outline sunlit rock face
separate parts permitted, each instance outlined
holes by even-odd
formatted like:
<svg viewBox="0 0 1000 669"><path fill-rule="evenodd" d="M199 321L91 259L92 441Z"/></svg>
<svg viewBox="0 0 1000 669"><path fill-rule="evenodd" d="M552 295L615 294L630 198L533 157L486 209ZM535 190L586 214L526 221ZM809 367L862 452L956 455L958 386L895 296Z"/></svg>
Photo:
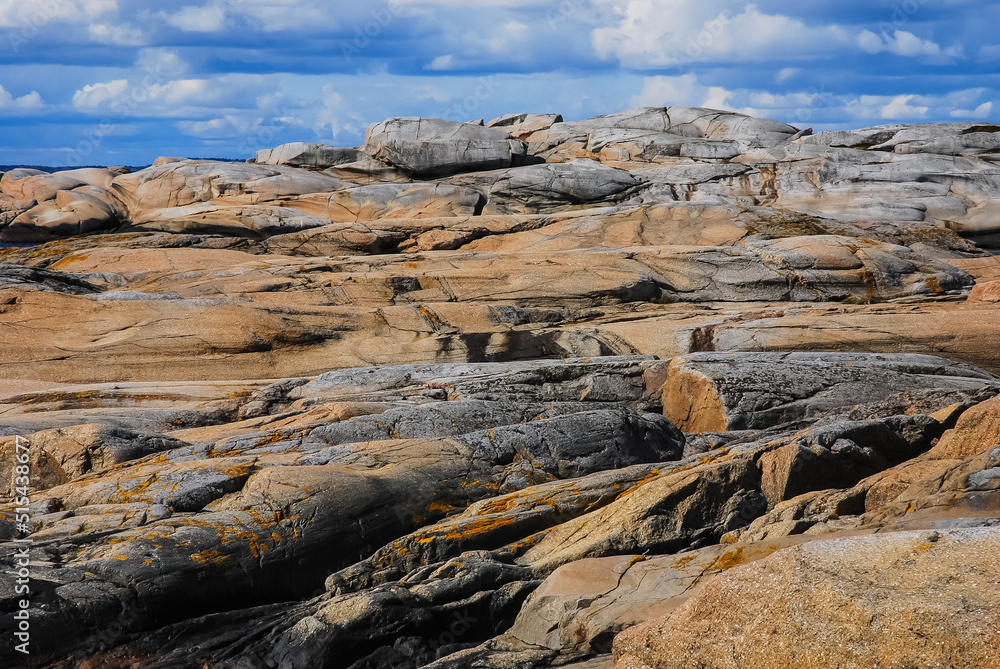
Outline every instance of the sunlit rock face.
<svg viewBox="0 0 1000 669"><path fill-rule="evenodd" d="M10 171L0 180L0 554L13 555L31 539L31 654L38 667L491 668L569 666L584 668L994 665L1000 621L996 527L1000 516L1000 297L1000 264L988 250L1000 229L1000 125L968 123L888 126L817 134L776 121L706 108L642 108L575 122L554 113L510 114L482 124L399 117L371 125L361 148L298 143L262 149L245 164L163 157L144 170ZM0 612L13 615L21 606L13 579L0 579ZM18 666L21 656L8 644L0 648L0 665Z"/></svg>

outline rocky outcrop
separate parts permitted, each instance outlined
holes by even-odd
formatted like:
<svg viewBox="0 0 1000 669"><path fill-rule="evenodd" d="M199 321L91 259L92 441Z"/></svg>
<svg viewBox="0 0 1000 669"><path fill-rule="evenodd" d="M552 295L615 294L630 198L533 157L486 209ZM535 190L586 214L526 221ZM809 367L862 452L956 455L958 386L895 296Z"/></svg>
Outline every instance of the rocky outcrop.
<svg viewBox="0 0 1000 669"><path fill-rule="evenodd" d="M566 164L548 164L527 166L515 169L453 177L448 182L479 190L486 202L483 214L512 214L541 213L578 208L586 208L623 201L636 192L641 181L625 171L589 162L574 162Z"/></svg>
<svg viewBox="0 0 1000 669"><path fill-rule="evenodd" d="M479 125L424 118L396 118L368 127L365 139L365 151L374 157L414 177L437 177L462 172L506 168L523 159L525 152L525 145L504 131Z"/></svg>
<svg viewBox="0 0 1000 669"><path fill-rule="evenodd" d="M338 147L319 144L298 142L282 145L273 149L258 150L255 161L257 164L276 165L286 165L321 170L358 161L365 155L356 149Z"/></svg>
<svg viewBox="0 0 1000 669"><path fill-rule="evenodd" d="M40 467L47 489L32 535L55 546L74 536L72 553L39 570L37 577L58 585L46 598L46 614L38 621L40 638L64 647L93 644L89 627L109 623L102 610L124 624L123 634L149 627L146 611L174 605L187 597L188 574L209 568L214 585L198 594L190 606L208 612L212 599L252 585L256 602L278 601L284 588L304 595L321 583L331 567L347 567L390 539L475 501L549 481L680 457L684 438L660 415L635 413L648 393L646 376L656 377L655 361L640 359L527 364L510 369L498 365L356 370L260 391L250 401L293 401L301 410L332 401L402 403L338 422L305 423L226 438L217 431L213 439L192 444L173 439L104 432L89 438L85 428L30 435ZM74 586L86 572L103 583L98 599ZM328 559L330 543L338 546L339 564ZM12 534L11 516L3 516L4 534ZM73 640L65 632L67 626L80 630Z"/></svg>
<svg viewBox="0 0 1000 669"><path fill-rule="evenodd" d="M949 665L996 666L1000 612L997 607L996 557L1000 538L995 529L911 532L814 542L787 550L715 578L667 618L631 629L615 640L616 668L631 669L703 666L746 668L883 665ZM956 619L955 610L968 611Z"/></svg>
<svg viewBox="0 0 1000 669"><path fill-rule="evenodd" d="M568 121L555 114L517 114L474 123L402 118L374 125L356 149L299 143L264 150L246 164L164 157L144 170L12 171L0 178L0 242L45 242L0 250L0 554L31 540L33 660L38 667L307 668L525 667L792 666L948 663L988 667L991 584L998 581L993 532L1000 509L998 290L1000 263L979 246L994 243L997 178L992 124L902 125L819 133L731 112L670 106ZM0 635L9 635L20 595L0 577ZM28 520L24 517L18 465L30 469ZM8 645L0 665L20 666Z"/></svg>
<svg viewBox="0 0 1000 669"><path fill-rule="evenodd" d="M850 406L878 401L901 392L947 389L955 393L979 390L995 381L993 376L970 367L931 356L909 355L876 356L861 354L760 353L752 354L700 353L673 359L664 388L663 403L666 415L687 432L725 432L733 430L759 429L778 424L813 420Z"/></svg>

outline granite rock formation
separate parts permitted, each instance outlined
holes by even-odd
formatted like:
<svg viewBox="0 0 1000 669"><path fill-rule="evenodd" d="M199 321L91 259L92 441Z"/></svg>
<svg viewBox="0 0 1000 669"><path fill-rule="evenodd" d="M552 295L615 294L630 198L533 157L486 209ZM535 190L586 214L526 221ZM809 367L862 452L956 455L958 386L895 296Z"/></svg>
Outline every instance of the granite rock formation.
<svg viewBox="0 0 1000 669"><path fill-rule="evenodd" d="M556 114L513 114L479 124L399 117L371 126L361 148L298 143L262 150L247 164L163 158L145 170L10 171L0 178L0 552L6 566L30 545L31 666L247 669L541 667L648 669L672 667L999 666L1000 498L1000 264L990 252L1000 235L1000 125L953 123L817 133L728 111L648 107L575 122ZM22 596L11 579L0 579L0 635L13 634ZM0 647L2 666L30 666L9 644Z"/></svg>

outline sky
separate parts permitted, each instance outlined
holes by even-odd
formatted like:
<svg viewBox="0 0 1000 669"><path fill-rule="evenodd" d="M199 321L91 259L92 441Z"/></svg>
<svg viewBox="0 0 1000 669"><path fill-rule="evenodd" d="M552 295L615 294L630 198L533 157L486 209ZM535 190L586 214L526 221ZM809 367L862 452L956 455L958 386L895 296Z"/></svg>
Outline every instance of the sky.
<svg viewBox="0 0 1000 669"><path fill-rule="evenodd" d="M523 112L560 113L569 121L639 106L689 105L740 111L818 130L856 128L892 122L1000 121L1000 4L978 0L547 0L189 0L0 0L0 164L76 165L146 165L158 156L250 158L256 150L298 140L353 147L362 143L366 126L392 116L425 116L465 121Z"/></svg>

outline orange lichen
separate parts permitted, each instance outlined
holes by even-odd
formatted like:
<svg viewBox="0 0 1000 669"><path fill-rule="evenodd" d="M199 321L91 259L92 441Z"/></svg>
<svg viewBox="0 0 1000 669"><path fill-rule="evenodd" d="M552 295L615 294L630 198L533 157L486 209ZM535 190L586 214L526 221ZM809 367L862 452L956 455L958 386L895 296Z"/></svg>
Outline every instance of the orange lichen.
<svg viewBox="0 0 1000 669"><path fill-rule="evenodd" d="M674 562L673 567L674 569L681 570L685 569L689 564L697 558L697 554L692 554L679 558Z"/></svg>
<svg viewBox="0 0 1000 669"><path fill-rule="evenodd" d="M503 517L494 519L483 519L474 521L460 528L456 525L452 525L452 530L444 536L450 540L466 540L482 534L488 533L513 524L513 519L508 517Z"/></svg>
<svg viewBox="0 0 1000 669"><path fill-rule="evenodd" d="M218 565L224 562L228 556L219 551L204 551L192 554L191 557L192 561L201 564L214 564Z"/></svg>
<svg viewBox="0 0 1000 669"><path fill-rule="evenodd" d="M627 564L625 569L629 569L636 564L642 562L646 561L648 559L643 555L633 555Z"/></svg>
<svg viewBox="0 0 1000 669"><path fill-rule="evenodd" d="M718 570L723 571L745 563L747 558L744 555L744 547L740 547L732 551L728 551L714 560L705 570Z"/></svg>
<svg viewBox="0 0 1000 669"><path fill-rule="evenodd" d="M435 501L426 505L426 510L433 512L438 512L446 514L451 513L456 507L451 504Z"/></svg>
<svg viewBox="0 0 1000 669"><path fill-rule="evenodd" d="M621 499L630 495L640 488L658 477L662 472L662 470L653 468L648 474L633 485L619 494L616 498L616 500Z"/></svg>

